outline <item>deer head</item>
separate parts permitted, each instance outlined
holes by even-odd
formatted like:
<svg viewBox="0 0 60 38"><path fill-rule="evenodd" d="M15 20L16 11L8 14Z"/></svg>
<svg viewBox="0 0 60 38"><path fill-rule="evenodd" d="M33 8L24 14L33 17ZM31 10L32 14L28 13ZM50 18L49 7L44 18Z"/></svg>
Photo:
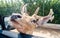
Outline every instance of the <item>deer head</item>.
<svg viewBox="0 0 60 38"><path fill-rule="evenodd" d="M28 15L27 15L26 6L28 5L26 4L22 7L21 14L18 13L13 13L11 17L11 22L12 22L13 27L15 27L19 32L23 32L23 33L29 32L30 33L35 28L35 24L31 22L32 19L35 19ZM21 18L17 16L18 15L21 16ZM19 21L18 18L19 18ZM12 20L12 19L14 19ZM13 21L14 20L14 21ZM22 30L21 30L22 29Z"/></svg>
<svg viewBox="0 0 60 38"><path fill-rule="evenodd" d="M39 10L39 7L38 7L32 16L29 16L27 13L27 7L26 9L27 4L26 4L22 6L21 10L21 14L15 14L15 16L13 16L14 14L12 16L17 18L18 16L17 15L21 16L21 19L19 16L19 20L17 19L16 18L15 22L11 21L15 28L19 31L20 31L24 32L25 30L25 33L29 31L30 29L30 31L35 29L37 24L39 27L41 25L48 22L50 20L54 18L52 9L51 9L49 14L46 16L39 16L37 15ZM21 28L25 29L22 31ZM14 17L14 19L15 19L15 18ZM33 23L32 24L32 22L33 22Z"/></svg>

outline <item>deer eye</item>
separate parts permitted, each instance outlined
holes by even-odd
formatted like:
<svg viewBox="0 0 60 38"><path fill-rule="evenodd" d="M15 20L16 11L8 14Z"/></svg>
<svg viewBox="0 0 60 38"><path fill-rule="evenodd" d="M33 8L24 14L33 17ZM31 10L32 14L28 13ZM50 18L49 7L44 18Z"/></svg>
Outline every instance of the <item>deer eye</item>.
<svg viewBox="0 0 60 38"><path fill-rule="evenodd" d="M32 22L36 23L36 20L32 20Z"/></svg>
<svg viewBox="0 0 60 38"><path fill-rule="evenodd" d="M39 19L36 19L37 22Z"/></svg>

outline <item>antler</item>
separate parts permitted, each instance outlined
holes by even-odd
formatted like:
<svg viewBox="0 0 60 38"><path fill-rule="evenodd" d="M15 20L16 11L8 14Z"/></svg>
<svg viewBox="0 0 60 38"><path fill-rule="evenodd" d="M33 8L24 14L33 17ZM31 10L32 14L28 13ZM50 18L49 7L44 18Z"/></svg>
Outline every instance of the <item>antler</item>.
<svg viewBox="0 0 60 38"><path fill-rule="evenodd" d="M53 9L50 9L50 11L48 15L53 15L54 14Z"/></svg>
<svg viewBox="0 0 60 38"><path fill-rule="evenodd" d="M53 9L50 9L50 11L49 15L52 16L50 19L51 22L54 18L53 13L54 15Z"/></svg>
<svg viewBox="0 0 60 38"><path fill-rule="evenodd" d="M35 11L35 12L33 13L37 15L39 10L39 6Z"/></svg>
<svg viewBox="0 0 60 38"><path fill-rule="evenodd" d="M39 7L37 7L37 8L32 16L37 15L39 10Z"/></svg>
<svg viewBox="0 0 60 38"><path fill-rule="evenodd" d="M21 14L26 13L27 13L27 6L26 8L27 4L26 4L22 6L21 10Z"/></svg>
<svg viewBox="0 0 60 38"><path fill-rule="evenodd" d="M50 9L50 11L48 15L43 17L41 17L41 19L38 20L40 21L36 22L40 25L46 23L50 20L52 21L54 18L53 14L54 14L52 9Z"/></svg>

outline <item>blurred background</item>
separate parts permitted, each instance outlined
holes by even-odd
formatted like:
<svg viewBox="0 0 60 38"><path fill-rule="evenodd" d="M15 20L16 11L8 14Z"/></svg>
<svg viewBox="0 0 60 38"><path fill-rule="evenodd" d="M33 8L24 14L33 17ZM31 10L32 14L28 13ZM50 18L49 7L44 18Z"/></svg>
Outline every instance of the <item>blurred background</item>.
<svg viewBox="0 0 60 38"><path fill-rule="evenodd" d="M28 14L32 15L36 9L37 7L41 7L40 8L38 15L42 16L46 16L49 12L50 9L52 8L53 9L55 18L54 19L51 23L49 20L49 24L50 23L60 24L60 0L0 0L0 15L4 16L8 16L12 14L13 13L20 13L20 8L22 4L26 4L26 3L30 4L27 6L28 12Z"/></svg>

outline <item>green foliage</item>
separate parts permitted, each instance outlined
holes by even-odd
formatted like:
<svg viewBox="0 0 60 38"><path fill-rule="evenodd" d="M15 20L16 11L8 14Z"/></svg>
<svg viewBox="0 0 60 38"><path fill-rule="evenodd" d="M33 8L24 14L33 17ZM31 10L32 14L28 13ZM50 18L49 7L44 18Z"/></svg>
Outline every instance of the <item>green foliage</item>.
<svg viewBox="0 0 60 38"><path fill-rule="evenodd" d="M54 19L51 23L56 23L60 24L60 0L24 0L23 1L26 5L26 3L30 4L27 6L28 12L31 16L32 15L36 9L37 7L41 7L40 8L38 15L42 16L46 16L48 14L50 9L52 8L53 9L55 18ZM21 1L17 0L13 1L14 0L0 0L0 14L4 15L5 16L9 15L14 12L20 12ZM10 2L7 2L8 1Z"/></svg>
<svg viewBox="0 0 60 38"><path fill-rule="evenodd" d="M19 1L20 0L18 0L15 2L12 0L8 1L10 0L5 1L7 0L1 0L0 3L0 14L4 16L10 15L11 13L16 12L14 13L19 12L20 12L20 8L21 4Z"/></svg>

